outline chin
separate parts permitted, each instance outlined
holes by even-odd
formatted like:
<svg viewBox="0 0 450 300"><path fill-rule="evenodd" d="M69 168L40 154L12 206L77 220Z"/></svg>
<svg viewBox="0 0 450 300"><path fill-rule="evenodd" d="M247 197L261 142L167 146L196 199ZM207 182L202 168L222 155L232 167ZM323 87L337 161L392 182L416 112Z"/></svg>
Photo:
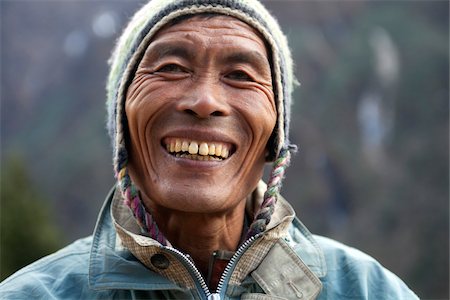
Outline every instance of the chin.
<svg viewBox="0 0 450 300"><path fill-rule="evenodd" d="M192 186L188 188L180 186L180 191L176 188L172 188L168 191L163 191L157 195L153 195L152 202L158 206L162 206L167 209L191 213L219 213L233 210L247 197L242 195L233 195L233 193L223 191L223 189L216 189L210 186L203 188L196 186Z"/></svg>

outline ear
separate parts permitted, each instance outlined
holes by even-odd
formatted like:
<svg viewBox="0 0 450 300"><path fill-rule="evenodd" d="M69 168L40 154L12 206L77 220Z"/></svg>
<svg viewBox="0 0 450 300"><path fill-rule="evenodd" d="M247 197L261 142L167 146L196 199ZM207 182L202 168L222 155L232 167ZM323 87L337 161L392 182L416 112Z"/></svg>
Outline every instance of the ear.
<svg viewBox="0 0 450 300"><path fill-rule="evenodd" d="M269 147L266 147L265 154L265 161L268 163L274 162L275 160L274 153L273 155L273 150L270 150Z"/></svg>
<svg viewBox="0 0 450 300"><path fill-rule="evenodd" d="M270 162L270 152L267 148L266 146L265 155L265 160L266 162Z"/></svg>
<svg viewBox="0 0 450 300"><path fill-rule="evenodd" d="M276 133L275 129L274 129L267 143L265 153L265 161L268 162L274 162L275 160L276 154L274 148L275 150L276 144Z"/></svg>

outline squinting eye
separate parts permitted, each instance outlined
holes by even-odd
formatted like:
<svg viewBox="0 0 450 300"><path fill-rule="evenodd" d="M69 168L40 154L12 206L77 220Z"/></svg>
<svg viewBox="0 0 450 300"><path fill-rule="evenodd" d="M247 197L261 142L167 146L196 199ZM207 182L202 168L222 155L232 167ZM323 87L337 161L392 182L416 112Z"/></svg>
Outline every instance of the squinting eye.
<svg viewBox="0 0 450 300"><path fill-rule="evenodd" d="M230 73L226 76L226 77L233 80L242 81L253 81L253 80L248 74L243 71L234 71Z"/></svg>
<svg viewBox="0 0 450 300"><path fill-rule="evenodd" d="M181 66L174 64L167 64L158 69L156 72L162 72L173 73L186 72Z"/></svg>

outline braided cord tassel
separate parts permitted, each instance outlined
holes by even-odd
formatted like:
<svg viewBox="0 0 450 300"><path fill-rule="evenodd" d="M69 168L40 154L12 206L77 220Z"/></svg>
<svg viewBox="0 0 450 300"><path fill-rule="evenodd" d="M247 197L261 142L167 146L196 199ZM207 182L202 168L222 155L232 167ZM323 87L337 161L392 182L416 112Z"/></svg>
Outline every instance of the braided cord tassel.
<svg viewBox="0 0 450 300"><path fill-rule="evenodd" d="M117 173L117 177L124 200L124 202L131 210L140 228L142 233L148 233L150 237L164 245L168 246L169 244L167 240L159 229L153 217L146 209L139 195L138 191L132 182L126 167L124 167Z"/></svg>
<svg viewBox="0 0 450 300"><path fill-rule="evenodd" d="M289 149L283 148L280 152L279 156L274 163L270 178L267 187L267 191L265 192L263 202L259 210L254 219L253 223L251 224L247 233L247 239L266 230L267 225L270 221L273 213L282 184L286 168L289 166L290 160L291 155Z"/></svg>

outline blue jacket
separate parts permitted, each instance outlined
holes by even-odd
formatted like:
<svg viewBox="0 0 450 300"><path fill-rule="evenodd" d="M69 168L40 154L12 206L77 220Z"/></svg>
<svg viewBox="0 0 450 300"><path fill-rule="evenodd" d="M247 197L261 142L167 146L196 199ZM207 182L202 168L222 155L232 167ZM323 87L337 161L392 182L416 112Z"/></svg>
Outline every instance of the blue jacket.
<svg viewBox="0 0 450 300"><path fill-rule="evenodd" d="M126 226L118 227L112 208L114 200L113 192L107 199L102 209L93 235L75 242L55 253L41 259L17 272L0 284L0 299L221 299L372 299L376 300L403 299L418 299L416 295L396 276L366 254L327 238L311 235L297 218L286 216L292 210L285 200L279 199L280 205L284 206L283 216L273 229L251 241L245 242L236 253L229 265L217 294L209 292L202 278L199 278L195 267L185 255L175 249L149 243L146 239L130 233L141 247L149 247L153 253L146 263L144 256L139 259L120 243L126 237L117 232L130 229ZM278 232L283 232L283 237L279 237ZM258 262L249 265L246 261ZM180 279L179 274L184 274L184 279Z"/></svg>

